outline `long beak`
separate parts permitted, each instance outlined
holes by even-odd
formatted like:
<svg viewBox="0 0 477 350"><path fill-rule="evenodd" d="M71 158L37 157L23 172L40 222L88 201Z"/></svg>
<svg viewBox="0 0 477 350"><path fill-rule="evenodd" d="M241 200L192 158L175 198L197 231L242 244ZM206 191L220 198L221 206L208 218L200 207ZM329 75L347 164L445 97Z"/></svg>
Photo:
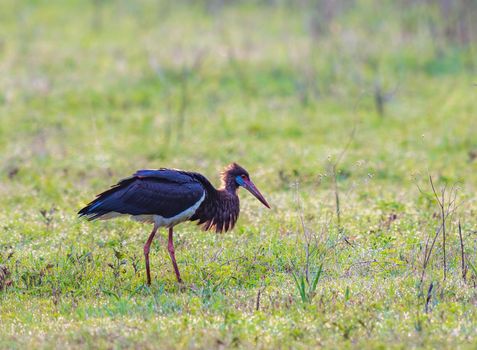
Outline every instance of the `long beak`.
<svg viewBox="0 0 477 350"><path fill-rule="evenodd" d="M251 180L245 181L244 182L244 186L242 186L246 189L253 195L263 204L268 208L270 209L270 206L266 200L263 196L258 189Z"/></svg>

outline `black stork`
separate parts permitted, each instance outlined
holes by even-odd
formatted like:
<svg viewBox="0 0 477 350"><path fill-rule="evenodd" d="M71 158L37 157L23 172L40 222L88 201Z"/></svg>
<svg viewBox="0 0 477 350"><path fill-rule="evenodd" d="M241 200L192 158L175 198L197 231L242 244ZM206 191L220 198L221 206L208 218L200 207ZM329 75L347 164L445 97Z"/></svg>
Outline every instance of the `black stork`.
<svg viewBox="0 0 477 350"><path fill-rule="evenodd" d="M104 220L123 215L130 215L133 220L155 224L144 246L144 251L148 286L151 284L149 257L150 246L159 227L167 227L169 231L168 240L168 250L178 282L182 281L175 257L173 238L173 229L175 225L185 221L198 221L205 231L213 229L217 232L225 232L233 228L238 218L240 209L237 191L239 187L243 187L251 193L262 203L269 208L269 204L251 180L247 171L236 163L232 163L225 168L221 174L222 186L217 190L202 174L173 169L140 170L130 177L123 179L109 189L101 193L85 207L78 212L80 217L84 216L89 220L99 219Z"/></svg>

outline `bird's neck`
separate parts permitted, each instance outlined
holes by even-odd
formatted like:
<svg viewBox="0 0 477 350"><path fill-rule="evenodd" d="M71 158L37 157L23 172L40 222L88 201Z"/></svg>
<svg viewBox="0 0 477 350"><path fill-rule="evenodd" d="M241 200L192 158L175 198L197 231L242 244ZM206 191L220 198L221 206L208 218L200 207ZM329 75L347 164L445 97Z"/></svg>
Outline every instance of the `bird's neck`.
<svg viewBox="0 0 477 350"><path fill-rule="evenodd" d="M234 177L228 174L224 174L226 175L222 178L222 185L219 190L220 191L225 191L230 194L236 196L237 191L238 187L237 183Z"/></svg>
<svg viewBox="0 0 477 350"><path fill-rule="evenodd" d="M216 198L216 202L219 206L225 202L230 201L234 201L238 200L239 196L238 198L237 188L230 188L222 187L217 190L218 195Z"/></svg>

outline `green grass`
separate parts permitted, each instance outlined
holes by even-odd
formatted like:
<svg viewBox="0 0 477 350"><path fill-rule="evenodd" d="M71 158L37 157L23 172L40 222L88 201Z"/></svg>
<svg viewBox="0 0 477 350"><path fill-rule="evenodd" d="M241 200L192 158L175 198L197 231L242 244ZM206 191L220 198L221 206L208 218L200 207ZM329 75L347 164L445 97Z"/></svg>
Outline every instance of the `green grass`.
<svg viewBox="0 0 477 350"><path fill-rule="evenodd" d="M436 6L360 0L334 12L334 17L313 31L309 24L322 13L296 5L247 2L221 7L206 1L177 4L148 1L3 1L0 14L0 263L10 274L0 276L0 316L0 348L370 348L476 348L475 325L477 321L475 213L477 130L476 47L444 36L445 22ZM151 228L125 219L91 223L77 219L76 212L99 192L140 168L174 167L199 171L217 184L220 169L234 160L245 167L272 206L269 211L245 191L241 191L241 216L235 230L221 235L201 231L192 223L176 227L176 255L186 287L178 287L167 252L165 231L161 233L151 249L152 287L146 287L142 248ZM443 253L441 236L437 240L422 286L420 282L426 240L439 226L439 210L427 181L430 173L438 186L458 184L458 202L462 204L447 223L447 281L443 281ZM341 223L336 220L332 166L346 148L336 175L340 197ZM468 269L466 282L461 277L461 253L456 221L461 219ZM379 83L387 97L383 117L375 109L375 87ZM434 40L428 23L438 25ZM475 6L464 12L475 19ZM304 271L308 260L309 285Z"/></svg>

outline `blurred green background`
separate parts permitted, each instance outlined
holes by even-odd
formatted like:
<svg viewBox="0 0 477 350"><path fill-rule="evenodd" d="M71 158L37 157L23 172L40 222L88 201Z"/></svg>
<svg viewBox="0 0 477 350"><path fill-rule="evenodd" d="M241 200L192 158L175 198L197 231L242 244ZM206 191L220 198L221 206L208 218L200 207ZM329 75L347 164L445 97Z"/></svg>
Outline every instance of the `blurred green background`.
<svg viewBox="0 0 477 350"><path fill-rule="evenodd" d="M49 177L60 176L66 166L70 171L68 179L83 178L101 168L119 173L139 167L164 165L205 170L212 173L229 161L238 161L255 171L267 172L267 179L279 188L277 173L297 173L306 180L346 143L354 126L358 129L351 153L353 158L366 160L363 173L378 171L379 178L401 178L427 160L441 168L453 163L448 175L463 179L469 176L468 155L476 146L474 139L476 48L476 4L472 1L402 1L359 1L245 2L209 1L177 2L99 1L3 1L1 15L1 140L3 169L18 167L22 177L42 167Z"/></svg>

